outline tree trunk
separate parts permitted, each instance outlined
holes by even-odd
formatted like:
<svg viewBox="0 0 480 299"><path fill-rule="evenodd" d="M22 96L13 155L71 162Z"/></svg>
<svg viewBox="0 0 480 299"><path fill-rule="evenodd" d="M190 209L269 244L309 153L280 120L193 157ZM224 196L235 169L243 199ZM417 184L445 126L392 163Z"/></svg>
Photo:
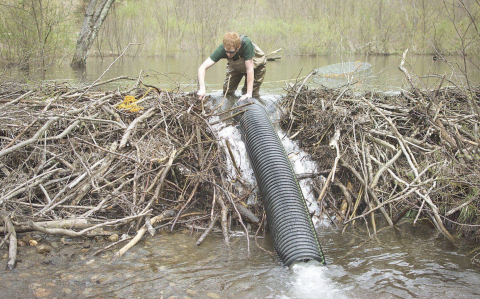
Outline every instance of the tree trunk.
<svg viewBox="0 0 480 299"><path fill-rule="evenodd" d="M85 16L79 36L77 40L76 50L71 63L71 68L86 68L86 60L88 52L92 45L97 35L99 30L105 19L111 6L115 0L91 0L86 10Z"/></svg>

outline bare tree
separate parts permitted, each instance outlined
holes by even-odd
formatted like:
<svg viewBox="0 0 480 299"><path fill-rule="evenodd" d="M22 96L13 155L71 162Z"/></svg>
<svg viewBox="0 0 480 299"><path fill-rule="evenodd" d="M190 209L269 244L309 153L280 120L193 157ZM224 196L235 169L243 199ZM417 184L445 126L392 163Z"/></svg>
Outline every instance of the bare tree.
<svg viewBox="0 0 480 299"><path fill-rule="evenodd" d="M0 27L0 61L7 63L18 64L21 70L36 72L29 69L38 65L43 71L51 64L59 60L56 54L64 49L68 35L66 29L72 0L62 2L54 0L3 0L0 4L0 18L2 21Z"/></svg>
<svg viewBox="0 0 480 299"><path fill-rule="evenodd" d="M110 8L115 0L91 0L86 10L85 16L79 36L77 40L76 50L71 63L71 67L76 68L86 68L86 60L88 52L92 45L98 33L98 32L106 17Z"/></svg>

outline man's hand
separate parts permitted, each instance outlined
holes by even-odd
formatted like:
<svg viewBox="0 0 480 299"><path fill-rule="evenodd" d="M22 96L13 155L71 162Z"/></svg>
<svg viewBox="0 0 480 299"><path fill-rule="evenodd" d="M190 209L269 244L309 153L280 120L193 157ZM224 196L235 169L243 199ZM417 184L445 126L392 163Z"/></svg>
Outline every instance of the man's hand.
<svg viewBox="0 0 480 299"><path fill-rule="evenodd" d="M209 56L202 64L199 68L198 71L198 82L199 90L197 94L200 100L204 100L206 92L205 83L205 76L206 70L215 64L215 63Z"/></svg>
<svg viewBox="0 0 480 299"><path fill-rule="evenodd" d="M197 93L198 96L201 101L205 96L206 94L206 90L204 89L200 89Z"/></svg>
<svg viewBox="0 0 480 299"><path fill-rule="evenodd" d="M239 98L238 102L239 101L246 100L246 99L250 99L252 98L252 94L247 93L243 95Z"/></svg>

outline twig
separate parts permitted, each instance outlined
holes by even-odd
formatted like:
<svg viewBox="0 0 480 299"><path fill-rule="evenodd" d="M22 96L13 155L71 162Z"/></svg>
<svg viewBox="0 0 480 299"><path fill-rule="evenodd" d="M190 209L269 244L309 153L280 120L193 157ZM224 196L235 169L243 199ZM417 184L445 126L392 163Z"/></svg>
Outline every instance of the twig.
<svg viewBox="0 0 480 299"><path fill-rule="evenodd" d="M121 243L129 240L133 238L134 237L126 237L107 246L94 252L92 255L93 256L95 256L102 252L107 250Z"/></svg>
<svg viewBox="0 0 480 299"><path fill-rule="evenodd" d="M230 246L229 236L228 229L228 223L227 219L228 215L228 210L226 206L224 201L220 195L217 195L217 201L220 205L222 210L221 213L221 221L222 231L224 239L225 244L228 246Z"/></svg>
<svg viewBox="0 0 480 299"><path fill-rule="evenodd" d="M338 162L341 156L339 151L338 142L340 135L340 130L336 130L336 131L329 145L331 149L336 149L336 156L333 167L328 176L327 180L326 180L322 189L321 192L318 197L317 202L321 202L328 187L330 183L334 181L334 174L336 170Z"/></svg>
<svg viewBox="0 0 480 299"><path fill-rule="evenodd" d="M143 114L135 119L128 127L120 142L119 148L124 148L129 140L130 135L133 129L134 130L137 126L137 125L150 117L155 113L156 107L152 107Z"/></svg>
<svg viewBox="0 0 480 299"><path fill-rule="evenodd" d="M245 112L246 111L240 111L230 116L219 120L211 123L211 125L214 125L219 123L224 122L229 119L236 117L236 116L241 114Z"/></svg>
<svg viewBox="0 0 480 299"><path fill-rule="evenodd" d="M200 246L208 235L209 235L218 219L218 214L216 214L213 219L214 220L211 220L209 225L205 231L201 236L196 243L196 246Z"/></svg>
<svg viewBox="0 0 480 299"><path fill-rule="evenodd" d="M133 239L127 244L123 247L112 257L111 262L112 262L120 258L141 239L147 230L147 226L144 226L138 230L137 233ZM152 218L151 218L150 222L152 225L163 220L163 218L172 216L176 213L175 212L174 210L169 210L165 211L161 214Z"/></svg>
<svg viewBox="0 0 480 299"><path fill-rule="evenodd" d="M6 108L12 105L17 103L21 100L34 92L34 90L31 90L27 92L13 100L7 103L0 107L0 111L5 111Z"/></svg>

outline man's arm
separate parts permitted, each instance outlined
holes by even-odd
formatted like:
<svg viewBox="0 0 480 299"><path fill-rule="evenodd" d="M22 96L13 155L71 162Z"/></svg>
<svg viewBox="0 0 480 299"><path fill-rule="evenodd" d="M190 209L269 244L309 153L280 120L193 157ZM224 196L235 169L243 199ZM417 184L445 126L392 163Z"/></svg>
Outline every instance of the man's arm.
<svg viewBox="0 0 480 299"><path fill-rule="evenodd" d="M197 94L199 98L199 99L203 99L206 93L205 82L205 78L206 70L215 64L215 63L209 56L201 65L198 70L198 74L199 90ZM253 79L252 81L252 89L253 87Z"/></svg>
<svg viewBox="0 0 480 299"><path fill-rule="evenodd" d="M246 77L247 85L247 90L246 94L241 97L240 97L239 101L251 98L252 96L253 90L254 72L254 68L253 59L249 59L251 60L245 60L246 71L247 75Z"/></svg>

